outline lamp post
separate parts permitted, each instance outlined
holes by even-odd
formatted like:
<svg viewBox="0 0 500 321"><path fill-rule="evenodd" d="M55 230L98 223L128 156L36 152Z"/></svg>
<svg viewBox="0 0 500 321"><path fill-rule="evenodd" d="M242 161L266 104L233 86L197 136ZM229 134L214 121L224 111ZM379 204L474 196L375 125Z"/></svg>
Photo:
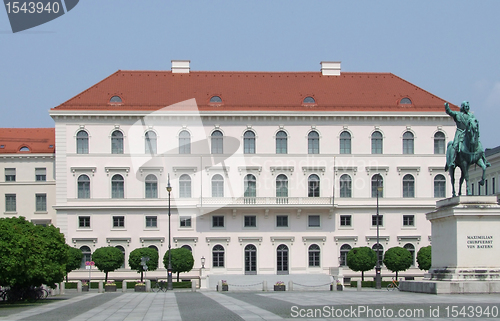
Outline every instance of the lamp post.
<svg viewBox="0 0 500 321"><path fill-rule="evenodd" d="M171 192L172 188L170 184L170 179L168 173L167 193L168 191L168 220L169 232L168 253L169 253L168 257L167 278L167 290L173 290L172 277L171 253L171 211L170 204Z"/></svg>
<svg viewBox="0 0 500 321"><path fill-rule="evenodd" d="M381 269L380 262L379 257L380 259L379 253L380 249L379 236L379 224L380 222L379 217L380 219L379 212L379 194L382 190L382 187L380 185L380 174L377 174L377 182L376 199L377 197L376 206L376 223L377 235L376 240L377 238L377 243L376 256L377 254L376 266L375 271L376 269L376 275L375 279L376 285L376 289L381 289Z"/></svg>

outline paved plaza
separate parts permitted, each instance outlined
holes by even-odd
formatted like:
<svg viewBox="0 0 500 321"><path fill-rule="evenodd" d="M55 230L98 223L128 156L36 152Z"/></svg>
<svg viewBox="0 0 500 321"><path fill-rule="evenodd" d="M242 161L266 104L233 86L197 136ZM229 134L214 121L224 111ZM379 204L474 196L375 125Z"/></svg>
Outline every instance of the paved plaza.
<svg viewBox="0 0 500 321"><path fill-rule="evenodd" d="M209 320L223 321L242 320L282 320L286 319L313 320L351 319L366 320L395 318L401 320L452 320L458 318L478 319L480 313L493 319L499 319L500 295L434 295L370 289L359 292L354 289L347 289L341 292L318 291L308 292L303 291L271 292L195 292L179 291L164 293L88 293L82 294L70 291L65 295L51 298L48 302L13 307L0 306L0 320L73 321L140 321L168 321L181 320L186 321Z"/></svg>

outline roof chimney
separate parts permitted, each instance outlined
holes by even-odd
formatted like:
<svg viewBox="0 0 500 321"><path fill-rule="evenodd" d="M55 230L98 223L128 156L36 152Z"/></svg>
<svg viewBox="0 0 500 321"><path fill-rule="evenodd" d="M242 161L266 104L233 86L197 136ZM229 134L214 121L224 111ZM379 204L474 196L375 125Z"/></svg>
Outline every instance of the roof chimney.
<svg viewBox="0 0 500 321"><path fill-rule="evenodd" d="M341 63L340 61L336 62L332 61L323 61L319 64L321 64L321 71L323 76L340 76L341 67Z"/></svg>
<svg viewBox="0 0 500 321"><path fill-rule="evenodd" d="M172 64L172 68L171 66L172 73L189 73L190 71L190 60L172 60L171 62Z"/></svg>

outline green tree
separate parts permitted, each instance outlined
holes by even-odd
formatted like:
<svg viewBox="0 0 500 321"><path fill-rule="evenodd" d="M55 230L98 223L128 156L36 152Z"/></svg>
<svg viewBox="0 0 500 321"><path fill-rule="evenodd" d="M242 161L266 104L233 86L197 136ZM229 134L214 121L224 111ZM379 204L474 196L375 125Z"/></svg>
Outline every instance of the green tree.
<svg viewBox="0 0 500 321"><path fill-rule="evenodd" d="M108 277L108 273L117 269L121 267L124 262L124 256L122 252L118 248L114 247L102 247L97 249L96 249L92 255L92 259L95 263L95 265L100 271L105 272L105 282L107 282Z"/></svg>
<svg viewBox="0 0 500 321"><path fill-rule="evenodd" d="M141 273L141 283L143 280L143 275L144 271L142 263L142 257L147 257L150 259L146 262L147 268L148 266L148 271L155 271L158 267L158 263L159 257L158 253L155 249L149 248L137 248L130 253L128 262L131 269L135 270L139 273Z"/></svg>
<svg viewBox="0 0 500 321"><path fill-rule="evenodd" d="M27 288L44 284L54 287L56 283L62 282L65 274L65 265L68 258L66 245L64 235L60 233L59 229L51 225L47 226L37 226L21 217L15 217L11 218L0 218L0 286L9 286L13 289L18 289Z"/></svg>
<svg viewBox="0 0 500 321"><path fill-rule="evenodd" d="M429 245L430 246L420 248L420 249L417 254L417 261L419 269L427 271L431 268L431 262L432 264L431 255L431 246Z"/></svg>
<svg viewBox="0 0 500 321"><path fill-rule="evenodd" d="M398 278L398 272L407 270L411 266L413 262L411 253L406 249L402 247L392 247L385 252L383 262L386 267L391 271L396 273L396 281Z"/></svg>
<svg viewBox="0 0 500 321"><path fill-rule="evenodd" d="M364 272L372 269L375 267L377 259L377 255L375 251L368 247L356 247L358 248L353 248L347 253L346 263L349 268L354 271L362 271L362 281L364 281Z"/></svg>
<svg viewBox="0 0 500 321"><path fill-rule="evenodd" d="M193 267L194 263L194 259L191 252L187 249L183 248L171 249L172 271L173 273L177 273L177 282L179 282L179 274L182 272L189 272ZM168 255L169 251L167 251L164 256L163 260L165 268L169 269L168 268Z"/></svg>
<svg viewBox="0 0 500 321"><path fill-rule="evenodd" d="M72 247L68 245L67 246L67 251L68 259L66 265L66 281L68 281L68 273L80 267L83 256L83 254L81 250L77 248Z"/></svg>

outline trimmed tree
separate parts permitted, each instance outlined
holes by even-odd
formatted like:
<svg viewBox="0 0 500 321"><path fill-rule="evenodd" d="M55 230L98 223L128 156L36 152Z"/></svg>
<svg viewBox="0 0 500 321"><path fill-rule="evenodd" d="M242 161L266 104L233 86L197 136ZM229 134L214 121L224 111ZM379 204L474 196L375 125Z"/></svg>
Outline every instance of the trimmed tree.
<svg viewBox="0 0 500 321"><path fill-rule="evenodd" d="M108 273L114 271L122 266L124 262L124 256L122 252L118 248L114 247L102 247L97 249L96 249L92 255L92 259L95 263L95 265L100 271L105 273L105 282L107 282L108 277Z"/></svg>
<svg viewBox="0 0 500 321"><path fill-rule="evenodd" d="M385 252L383 262L386 267L391 271L396 273L396 281L398 278L398 272L407 270L412 264L412 257L410 252L406 249L402 247L392 247Z"/></svg>
<svg viewBox="0 0 500 321"><path fill-rule="evenodd" d="M431 255L431 246L429 245L430 246L420 248L420 249L417 254L417 261L419 269L427 271L431 268L431 262L432 264Z"/></svg>
<svg viewBox="0 0 500 321"><path fill-rule="evenodd" d="M68 258L67 253L67 249L64 236L57 228L51 225L47 226L36 226L22 217L0 218L0 260L0 286L9 286L12 291L16 291L23 292L23 289L28 289L34 286L41 286L43 283L55 288L55 284L63 281L65 273L65 265Z"/></svg>
<svg viewBox="0 0 500 321"><path fill-rule="evenodd" d="M182 272L189 272L193 267L194 263L194 259L191 252L187 249L183 248L171 249L172 271L173 273L177 273L177 282L179 282L179 274ZM169 251L167 251L164 256L163 260L165 268L169 269L168 268Z"/></svg>
<svg viewBox="0 0 500 321"><path fill-rule="evenodd" d="M65 271L66 269L66 280L68 283L68 273L80 267L83 256L83 254L81 250L77 248L72 247L68 245L67 246L67 251L68 259L67 261Z"/></svg>
<svg viewBox="0 0 500 321"><path fill-rule="evenodd" d="M155 271L158 267L158 262L159 258L158 253L155 249L149 248L137 248L130 253L128 262L131 269L135 270L141 274L141 283L143 280L143 275L144 271L142 263L142 257L147 257L150 259L146 263L148 271Z"/></svg>
<svg viewBox="0 0 500 321"><path fill-rule="evenodd" d="M372 269L375 267L377 259L377 255L375 251L368 247L356 247L358 248L353 248L347 253L346 263L349 268L354 271L361 271L362 275L362 281L364 281L364 272Z"/></svg>

